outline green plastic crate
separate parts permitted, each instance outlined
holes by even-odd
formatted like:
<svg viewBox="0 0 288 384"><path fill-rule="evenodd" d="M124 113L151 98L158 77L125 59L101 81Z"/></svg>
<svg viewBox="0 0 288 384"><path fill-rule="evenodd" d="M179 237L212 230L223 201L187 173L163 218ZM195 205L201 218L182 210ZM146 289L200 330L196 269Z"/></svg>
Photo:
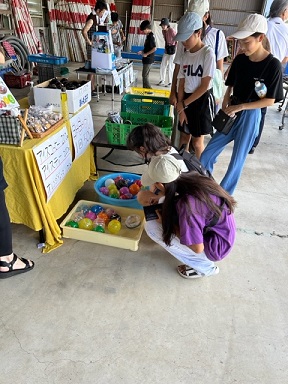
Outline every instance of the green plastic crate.
<svg viewBox="0 0 288 384"><path fill-rule="evenodd" d="M168 137L171 137L173 125L173 118L168 116L146 115L121 112L120 114L124 121L128 120L133 124L127 123L120 124L107 121L106 120L105 125L108 143L113 144L122 145L126 145L127 137L132 130L137 126L148 122L152 123L160 128L163 133Z"/></svg>
<svg viewBox="0 0 288 384"><path fill-rule="evenodd" d="M170 116L153 115L141 114L131 113L125 112L121 112L120 114L124 122L127 120L132 122L132 124L141 125L147 123L151 123L161 128L172 128L173 126L173 118Z"/></svg>
<svg viewBox="0 0 288 384"><path fill-rule="evenodd" d="M129 94L125 94L121 101L121 112L135 113L140 114L149 114L156 115L169 116L170 110L170 104L168 98L160 97L146 96Z"/></svg>

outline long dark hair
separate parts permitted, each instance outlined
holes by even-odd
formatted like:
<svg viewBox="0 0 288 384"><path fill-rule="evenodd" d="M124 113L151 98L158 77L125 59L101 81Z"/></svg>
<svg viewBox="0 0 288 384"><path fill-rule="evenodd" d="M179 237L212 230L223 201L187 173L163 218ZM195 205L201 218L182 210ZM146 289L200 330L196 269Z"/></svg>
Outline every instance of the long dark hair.
<svg viewBox="0 0 288 384"><path fill-rule="evenodd" d="M212 200L211 195L217 196L224 201L229 213L233 213L236 203L233 197L229 195L226 191L213 180L194 171L181 173L180 175L175 181L165 184L165 199L163 204L162 215L163 240L166 245L170 245L172 239L175 235L179 226L179 220L176 209L176 204L179 199L183 200L186 205L188 210L191 211L191 209L188 201L188 197L191 196L195 197L200 203L204 203L210 209L211 213L221 215L221 208Z"/></svg>
<svg viewBox="0 0 288 384"><path fill-rule="evenodd" d="M144 147L150 155L156 155L157 152L162 151L168 151L171 144L170 139L162 133L161 129L154 125L150 123L146 123L146 124L135 127L130 133L127 138L127 145L128 149L139 152L140 147Z"/></svg>

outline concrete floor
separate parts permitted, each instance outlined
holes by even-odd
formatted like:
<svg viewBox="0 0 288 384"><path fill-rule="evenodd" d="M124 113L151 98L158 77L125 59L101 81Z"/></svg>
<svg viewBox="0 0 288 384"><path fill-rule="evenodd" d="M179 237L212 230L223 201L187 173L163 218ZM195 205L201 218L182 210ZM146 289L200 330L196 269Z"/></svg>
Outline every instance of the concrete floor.
<svg viewBox="0 0 288 384"><path fill-rule="evenodd" d="M236 217L238 227L236 244L229 257L219 263L220 272L218 276L190 281L181 278L176 271L177 261L153 242L143 233L138 251L134 252L65 238L64 245L49 254L42 254L36 247L38 234L21 225L13 225L14 251L22 256L32 258L36 265L32 272L1 281L0 383L43 384L157 384L191 384L283 384L288 382L287 286L288 272L288 235L287 228L288 206L288 128L279 131L281 117L276 104L268 111L262 140L254 155L249 155L235 197L238 202ZM108 94L98 102L91 101L96 131L102 126L110 106ZM231 145L222 154L215 168L215 178L220 181L227 166L231 151ZM87 181L74 199L96 200L92 181ZM153 69L151 76L153 85L159 81L159 69ZM112 156L124 161L127 151ZM116 106L120 110L121 97L117 96ZM134 172L140 168L126 168L126 171ZM141 87L141 67L137 67L140 81Z"/></svg>

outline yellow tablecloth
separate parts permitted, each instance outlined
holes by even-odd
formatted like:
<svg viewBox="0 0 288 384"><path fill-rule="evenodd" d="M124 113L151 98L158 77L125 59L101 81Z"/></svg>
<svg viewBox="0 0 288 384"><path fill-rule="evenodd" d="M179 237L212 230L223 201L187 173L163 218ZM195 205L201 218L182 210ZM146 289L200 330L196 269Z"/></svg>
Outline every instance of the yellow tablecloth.
<svg viewBox="0 0 288 384"><path fill-rule="evenodd" d="M83 185L90 175L91 162L92 156L92 146L89 146L81 157L73 161L71 168L61 184L47 204L46 201L46 195L39 170L34 156L32 151L33 147L46 140L47 137L39 139L26 139L22 147L18 147L10 145L0 145L0 153L4 166L4 175L9 187L5 191L7 205L12 223L24 224L37 232L43 228L46 242L43 252L47 253L64 243L61 239L61 230L56 221L66 212L69 206L73 201L76 193ZM68 123L68 128L70 145L71 151L73 147L71 131ZM57 133L63 126L62 125L50 135Z"/></svg>

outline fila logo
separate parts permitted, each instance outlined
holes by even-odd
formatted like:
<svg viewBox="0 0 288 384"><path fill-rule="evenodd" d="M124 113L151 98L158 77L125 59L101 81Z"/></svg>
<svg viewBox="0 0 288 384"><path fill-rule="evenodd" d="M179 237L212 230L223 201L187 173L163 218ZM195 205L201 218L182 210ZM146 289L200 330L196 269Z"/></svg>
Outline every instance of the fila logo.
<svg viewBox="0 0 288 384"><path fill-rule="evenodd" d="M203 75L203 68L200 64L194 72L193 69L193 63L192 65L188 64L189 65L183 65L183 71L186 76L188 76L197 77L195 76L202 77Z"/></svg>

